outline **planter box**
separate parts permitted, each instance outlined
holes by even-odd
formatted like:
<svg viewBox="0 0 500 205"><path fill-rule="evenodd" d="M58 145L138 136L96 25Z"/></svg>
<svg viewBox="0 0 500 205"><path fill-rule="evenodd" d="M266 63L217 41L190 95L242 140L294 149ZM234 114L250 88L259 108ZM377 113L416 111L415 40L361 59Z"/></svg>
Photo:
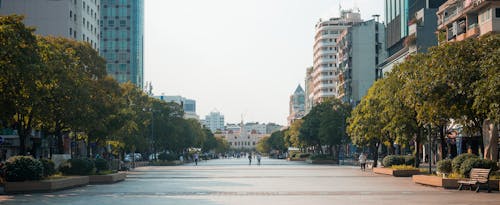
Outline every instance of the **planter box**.
<svg viewBox="0 0 500 205"><path fill-rule="evenodd" d="M438 187L442 187L446 189L458 189L459 185L458 186L458 181L464 179L457 179L443 178L439 176L419 175L415 175L413 176L412 177L412 181L415 183L425 185ZM490 186L492 190L499 190L500 180L490 180Z"/></svg>
<svg viewBox="0 0 500 205"><path fill-rule="evenodd" d="M390 175L396 177L411 177L412 175L416 175L420 174L420 171L418 170L396 170L389 168L383 168L375 167L374 169L373 167L373 172L377 174L381 174Z"/></svg>
<svg viewBox="0 0 500 205"><path fill-rule="evenodd" d="M89 183L92 184L110 184L125 180L126 176L126 173L113 173L115 174L101 175L90 175L89 178Z"/></svg>
<svg viewBox="0 0 500 205"><path fill-rule="evenodd" d="M443 178L439 176L419 175L414 175L416 176L412 176L412 181L415 183L426 185L430 186L441 187L448 189L457 189L459 185L458 185L457 181L461 180L459 179L455 179Z"/></svg>
<svg viewBox="0 0 500 205"><path fill-rule="evenodd" d="M311 164L338 164L338 161L332 160L314 160L308 159L304 161Z"/></svg>
<svg viewBox="0 0 500 205"><path fill-rule="evenodd" d="M72 176L67 178L46 180L34 181L12 182L5 182L5 192L9 194L23 193L46 192L51 192L70 188L75 187L88 185L89 181L89 176Z"/></svg>

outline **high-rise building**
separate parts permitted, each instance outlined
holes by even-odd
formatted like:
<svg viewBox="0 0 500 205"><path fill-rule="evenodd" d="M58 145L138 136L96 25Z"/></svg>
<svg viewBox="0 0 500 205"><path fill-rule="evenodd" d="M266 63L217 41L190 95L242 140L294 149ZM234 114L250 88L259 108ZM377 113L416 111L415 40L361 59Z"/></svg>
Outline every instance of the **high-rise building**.
<svg viewBox="0 0 500 205"><path fill-rule="evenodd" d="M312 86L313 103L315 104L320 102L324 99L330 97L336 97L337 90L336 83L337 79L336 78L339 72L338 68L337 53L336 46L338 37L343 30L349 27L354 23L361 22L360 12L354 12L351 10L341 10L341 16L337 18L332 18L326 21L320 20L316 25L315 39L313 49L314 53L313 57Z"/></svg>
<svg viewBox="0 0 500 205"><path fill-rule="evenodd" d="M301 119L305 114L305 93L301 86L299 85L298 85L295 91L290 97L289 105L289 109L288 124L290 125L297 119Z"/></svg>
<svg viewBox="0 0 500 205"><path fill-rule="evenodd" d="M355 24L351 27L344 30L340 35L337 42L339 68L341 71L338 76L338 98L345 102L355 105L365 96L368 90L377 78L378 64L384 60L386 56L385 47L385 38L384 25L373 20Z"/></svg>
<svg viewBox="0 0 500 205"><path fill-rule="evenodd" d="M206 128L210 129L213 132L220 131L224 131L225 127L224 126L224 115L217 111L212 111L208 116L207 114L204 121L202 121L202 122Z"/></svg>
<svg viewBox="0 0 500 205"><path fill-rule="evenodd" d="M107 61L107 70L108 74L114 77L118 82L127 82L129 81L138 87L143 88L144 79L143 62L143 45L144 37L143 33L144 19L144 0L101 0L101 40L100 53Z"/></svg>
<svg viewBox="0 0 500 205"><path fill-rule="evenodd" d="M156 98L162 100L166 102L174 102L182 106L182 107L184 111L184 118L187 119L199 119L199 117L196 113L196 101L191 99L188 99L184 97L180 96L171 96L162 95L158 96L153 96Z"/></svg>
<svg viewBox="0 0 500 205"><path fill-rule="evenodd" d="M437 39L435 34L437 18L436 13L438 7L447 0L385 0L386 43L386 48L388 56L379 66L383 73L391 70L393 66L403 61L409 54L417 52L426 52L429 47L437 45Z"/></svg>
<svg viewBox="0 0 500 205"><path fill-rule="evenodd" d="M312 77L313 67L309 67L306 69L305 86L305 114L307 115L312 108L313 106L313 98L314 96L312 91L313 85L313 79Z"/></svg>
<svg viewBox="0 0 500 205"><path fill-rule="evenodd" d="M449 0L440 6L437 12L438 18L438 32L441 39L438 39L442 42L459 41L469 38L475 38L490 33L498 33L500 30L500 1L496 0Z"/></svg>
<svg viewBox="0 0 500 205"><path fill-rule="evenodd" d="M80 41L88 42L94 49L98 50L100 45L100 1L95 0L14 0L0 0L0 15L7 15L16 14L25 16L24 23L28 26L36 27L35 33L46 36L56 36L68 38Z"/></svg>

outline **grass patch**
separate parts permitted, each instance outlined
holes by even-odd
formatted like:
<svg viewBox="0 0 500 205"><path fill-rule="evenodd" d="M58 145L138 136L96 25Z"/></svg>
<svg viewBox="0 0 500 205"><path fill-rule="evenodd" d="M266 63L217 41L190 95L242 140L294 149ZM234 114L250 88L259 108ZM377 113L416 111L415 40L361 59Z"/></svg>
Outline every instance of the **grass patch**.
<svg viewBox="0 0 500 205"><path fill-rule="evenodd" d="M457 173L451 173L447 175L447 178L452 179L459 179L464 178L461 174Z"/></svg>
<svg viewBox="0 0 500 205"><path fill-rule="evenodd" d="M395 170L418 170L420 169L413 167L415 166L405 165L394 165L390 167Z"/></svg>
<svg viewBox="0 0 500 205"><path fill-rule="evenodd" d="M43 179L46 180L53 180L66 178L69 177L61 174L62 173L59 173L52 175L45 178Z"/></svg>
<svg viewBox="0 0 500 205"><path fill-rule="evenodd" d="M117 173L117 171L111 170L104 170L102 171L98 172L100 173L95 173L95 175L105 175Z"/></svg>

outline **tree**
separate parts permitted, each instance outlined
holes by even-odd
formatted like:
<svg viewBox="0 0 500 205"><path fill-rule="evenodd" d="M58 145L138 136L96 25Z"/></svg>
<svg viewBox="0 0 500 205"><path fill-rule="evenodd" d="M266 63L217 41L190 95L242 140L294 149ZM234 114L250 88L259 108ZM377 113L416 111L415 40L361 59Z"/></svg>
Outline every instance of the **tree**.
<svg viewBox="0 0 500 205"><path fill-rule="evenodd" d="M26 155L26 140L30 134L35 113L39 111L39 106L42 102L38 93L41 83L40 81L43 71L40 66L41 62L39 54L39 50L36 38L33 33L34 29L26 27L23 22L23 17L14 15L12 16L0 16L0 45L2 45L2 49L0 49L0 67L1 71L0 78L0 104L2 108L0 112L1 119L4 125L15 127L18 131L20 142L20 155Z"/></svg>
<svg viewBox="0 0 500 205"><path fill-rule="evenodd" d="M380 89L382 81L378 80L369 89L367 94L353 110L348 122L347 132L352 142L361 147L367 146L371 148L372 154L374 161L374 166L377 166L378 154L378 149L380 144L387 141L387 135L383 132L384 125L384 121L387 121L380 111L382 110L380 95L379 94L382 90Z"/></svg>
<svg viewBox="0 0 500 205"><path fill-rule="evenodd" d="M284 133L285 141L285 145L289 147L295 147L302 148L305 146L304 145L300 139L302 138L300 135L300 129L304 121L302 119L298 119L294 121L287 130L286 129Z"/></svg>

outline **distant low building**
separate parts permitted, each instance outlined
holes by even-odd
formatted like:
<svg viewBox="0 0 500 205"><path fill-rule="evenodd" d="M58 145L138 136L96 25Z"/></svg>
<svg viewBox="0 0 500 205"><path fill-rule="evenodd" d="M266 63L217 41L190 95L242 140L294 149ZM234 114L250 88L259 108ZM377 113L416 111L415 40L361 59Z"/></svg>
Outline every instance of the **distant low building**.
<svg viewBox="0 0 500 205"><path fill-rule="evenodd" d="M228 143L232 149L245 149L250 150L255 149L257 144L263 137L268 136L269 136L269 134L263 133L259 133L255 129L251 129L253 130L249 132L246 130L249 130L243 122L241 122L239 128L240 126L240 130L234 130L235 126L231 126L231 129L226 130L224 133L223 138L225 138ZM247 123L251 125L253 124L251 123Z"/></svg>

